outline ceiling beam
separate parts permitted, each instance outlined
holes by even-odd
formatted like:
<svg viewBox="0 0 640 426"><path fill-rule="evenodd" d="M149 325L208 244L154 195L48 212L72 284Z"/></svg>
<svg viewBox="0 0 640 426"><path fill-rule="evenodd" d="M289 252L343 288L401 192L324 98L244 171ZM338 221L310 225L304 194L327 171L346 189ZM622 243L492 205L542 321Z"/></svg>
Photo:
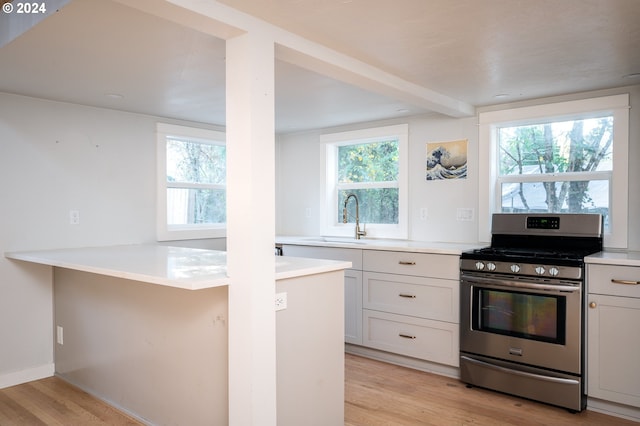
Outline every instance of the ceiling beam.
<svg viewBox="0 0 640 426"><path fill-rule="evenodd" d="M469 104L400 78L373 66L317 44L301 39L291 43L281 43L276 46L276 54L278 59L301 67L309 70L384 96L435 112L457 118L475 116L475 107Z"/></svg>
<svg viewBox="0 0 640 426"><path fill-rule="evenodd" d="M474 106L411 82L322 45L308 40L240 11L213 0L167 0L162 2L157 0L114 0L121 3L184 25L225 40L245 32L258 31L262 34L267 34L276 42L276 58L281 60L375 93L425 109L453 117L467 117L475 115Z"/></svg>

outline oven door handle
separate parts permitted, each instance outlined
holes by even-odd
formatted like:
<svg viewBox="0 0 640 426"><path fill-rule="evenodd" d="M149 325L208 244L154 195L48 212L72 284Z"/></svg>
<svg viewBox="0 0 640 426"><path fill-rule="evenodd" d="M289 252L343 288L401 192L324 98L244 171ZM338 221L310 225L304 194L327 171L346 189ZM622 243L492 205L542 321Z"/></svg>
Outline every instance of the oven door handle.
<svg viewBox="0 0 640 426"><path fill-rule="evenodd" d="M545 381L562 384L573 385L580 383L576 380L549 376L515 370L499 366L485 362L465 356L461 356L461 359L473 364L479 365L483 367L499 371L505 373Z"/></svg>
<svg viewBox="0 0 640 426"><path fill-rule="evenodd" d="M469 282L494 285L505 287L513 287L540 290L549 290L567 292L574 292L579 291L580 287L576 286L562 285L554 285L546 284L528 283L509 280L505 280L496 278L489 278L465 275L463 274L460 280Z"/></svg>

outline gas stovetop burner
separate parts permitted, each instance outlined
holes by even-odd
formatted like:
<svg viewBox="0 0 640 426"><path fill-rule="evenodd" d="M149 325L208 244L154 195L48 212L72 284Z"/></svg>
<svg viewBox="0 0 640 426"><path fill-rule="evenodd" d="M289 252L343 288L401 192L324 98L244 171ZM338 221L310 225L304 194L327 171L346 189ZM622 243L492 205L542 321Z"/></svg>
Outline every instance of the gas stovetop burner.
<svg viewBox="0 0 640 426"><path fill-rule="evenodd" d="M461 269L482 273L501 273L523 275L561 277L567 273L566 277L581 278L584 264L584 257L602 250L602 219L600 215L586 214L493 214L491 246L461 253Z"/></svg>
<svg viewBox="0 0 640 426"><path fill-rule="evenodd" d="M538 263L542 262L553 263L558 260L581 261L586 256L593 253L591 249L581 250L575 250L565 251L541 249L494 247L485 247L468 252L468 254L481 258L506 261L511 258L520 258L524 259L530 263Z"/></svg>

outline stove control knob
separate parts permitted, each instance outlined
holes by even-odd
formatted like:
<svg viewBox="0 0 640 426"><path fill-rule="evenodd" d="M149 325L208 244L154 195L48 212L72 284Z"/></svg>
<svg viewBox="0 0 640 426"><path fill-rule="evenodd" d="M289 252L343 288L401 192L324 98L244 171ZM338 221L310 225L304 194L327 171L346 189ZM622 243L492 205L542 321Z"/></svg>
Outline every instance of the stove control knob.
<svg viewBox="0 0 640 426"><path fill-rule="evenodd" d="M495 271L496 267L496 264L492 262L488 262L486 266L488 271Z"/></svg>
<svg viewBox="0 0 640 426"><path fill-rule="evenodd" d="M511 272L516 273L518 273L520 270L520 266L517 264L512 264L510 267Z"/></svg>
<svg viewBox="0 0 640 426"><path fill-rule="evenodd" d="M552 267L549 269L549 273L550 275L555 277L556 276L559 274L559 269L556 267Z"/></svg>
<svg viewBox="0 0 640 426"><path fill-rule="evenodd" d="M545 271L545 268L542 266L538 266L534 268L537 275L544 275Z"/></svg>
<svg viewBox="0 0 640 426"><path fill-rule="evenodd" d="M478 270L483 270L485 266L483 262L479 261L478 260L475 264L475 268Z"/></svg>

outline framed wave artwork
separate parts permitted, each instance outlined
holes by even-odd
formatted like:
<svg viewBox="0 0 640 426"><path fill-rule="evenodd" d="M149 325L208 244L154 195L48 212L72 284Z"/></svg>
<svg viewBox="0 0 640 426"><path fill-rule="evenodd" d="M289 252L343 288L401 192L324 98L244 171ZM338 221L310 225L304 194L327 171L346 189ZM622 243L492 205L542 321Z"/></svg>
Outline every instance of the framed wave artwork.
<svg viewBox="0 0 640 426"><path fill-rule="evenodd" d="M426 143L426 180L436 180L467 179L467 161L468 139L454 141Z"/></svg>

